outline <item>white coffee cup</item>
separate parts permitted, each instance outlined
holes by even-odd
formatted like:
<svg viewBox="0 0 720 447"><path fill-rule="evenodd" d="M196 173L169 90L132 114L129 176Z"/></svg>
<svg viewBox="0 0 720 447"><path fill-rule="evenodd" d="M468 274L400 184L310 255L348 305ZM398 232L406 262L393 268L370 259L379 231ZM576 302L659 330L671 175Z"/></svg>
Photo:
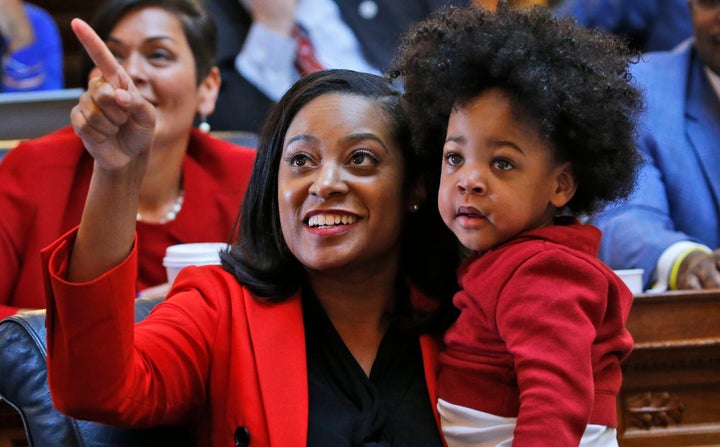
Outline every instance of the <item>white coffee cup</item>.
<svg viewBox="0 0 720 447"><path fill-rule="evenodd" d="M168 282L172 284L180 270L185 267L192 265L196 266L207 265L220 265L220 261L219 252L224 250L229 246L225 243L215 242L208 242L204 243L191 243L174 245L167 248L163 263L167 273Z"/></svg>
<svg viewBox="0 0 720 447"><path fill-rule="evenodd" d="M642 278L644 271L643 269L624 269L622 270L614 270L614 273L620 277L633 294L639 294L643 292L643 285Z"/></svg>

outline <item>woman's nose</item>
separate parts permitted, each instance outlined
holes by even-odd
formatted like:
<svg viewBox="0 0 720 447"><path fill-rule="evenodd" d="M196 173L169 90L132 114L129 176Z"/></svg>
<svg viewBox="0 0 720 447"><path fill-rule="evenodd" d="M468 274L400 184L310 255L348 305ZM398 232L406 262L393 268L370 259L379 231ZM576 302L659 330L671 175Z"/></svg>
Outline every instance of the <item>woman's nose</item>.
<svg viewBox="0 0 720 447"><path fill-rule="evenodd" d="M348 186L343 177L343 172L341 167L334 163L327 163L320 166L317 171L317 174L312 183L309 190L310 194L323 198L328 198L334 195L347 193Z"/></svg>
<svg viewBox="0 0 720 447"><path fill-rule="evenodd" d="M145 62L139 54L133 53L126 57L123 61L122 65L125 70L134 82L144 81L147 79L147 75L145 67Z"/></svg>

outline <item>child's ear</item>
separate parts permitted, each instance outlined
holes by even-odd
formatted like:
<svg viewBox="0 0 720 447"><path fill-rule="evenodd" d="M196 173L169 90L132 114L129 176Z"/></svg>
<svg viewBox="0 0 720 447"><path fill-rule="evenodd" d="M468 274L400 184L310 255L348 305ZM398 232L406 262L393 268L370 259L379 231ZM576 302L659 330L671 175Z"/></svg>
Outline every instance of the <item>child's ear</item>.
<svg viewBox="0 0 720 447"><path fill-rule="evenodd" d="M571 166L570 162L566 162L555 168L556 181L555 186L550 198L551 205L558 209L564 207L572 198L577 188L574 176L571 170Z"/></svg>

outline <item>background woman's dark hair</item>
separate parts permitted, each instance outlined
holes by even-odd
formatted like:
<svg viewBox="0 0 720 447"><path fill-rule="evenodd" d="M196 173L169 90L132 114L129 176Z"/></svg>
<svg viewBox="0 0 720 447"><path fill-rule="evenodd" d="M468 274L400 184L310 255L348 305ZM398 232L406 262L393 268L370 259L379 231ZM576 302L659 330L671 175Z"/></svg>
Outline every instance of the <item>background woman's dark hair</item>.
<svg viewBox="0 0 720 447"><path fill-rule="evenodd" d="M119 21L129 12L146 7L158 7L176 15L181 23L183 31L194 57L197 84L199 85L216 63L217 45L217 32L215 24L210 15L204 8L199 0L109 0L99 6L90 24L101 39L106 40ZM84 50L82 54L81 85L86 86L94 64Z"/></svg>
<svg viewBox="0 0 720 447"><path fill-rule="evenodd" d="M392 75L402 77L406 91L406 103L417 145L435 158L439 170L448 119L454 105L460 105L490 88L499 87L509 94L515 111L535 125L556 149L555 158L561 162L570 161L579 188L567 206L575 214L592 213L611 201L625 197L631 192L640 160L634 141L636 120L642 106L640 93L632 84L628 69L633 56L622 41L615 36L583 28L572 19L554 19L546 7L536 7L529 11L514 9L501 0L496 13L479 8L445 8L413 27L402 39Z"/></svg>
<svg viewBox="0 0 720 447"><path fill-rule="evenodd" d="M258 152L251 178L234 231L237 235L237 241L230 252L221 254L223 266L255 294L273 300L286 299L299 289L304 275L303 267L289 250L283 237L278 210L278 173L286 132L297 113L308 103L319 96L334 93L359 96L374 102L384 111L394 130L396 139L402 149L408 175L406 185L425 180L427 164L418 157L410 143L409 128L399 103L401 95L388 80L379 76L345 70L328 70L306 76L298 81L272 109L260 133ZM403 234L401 268L414 284L433 296L449 300L456 289L455 269L457 265L457 254L452 236L443 225L435 206L434 191L429 191L427 203L418 212L409 214Z"/></svg>

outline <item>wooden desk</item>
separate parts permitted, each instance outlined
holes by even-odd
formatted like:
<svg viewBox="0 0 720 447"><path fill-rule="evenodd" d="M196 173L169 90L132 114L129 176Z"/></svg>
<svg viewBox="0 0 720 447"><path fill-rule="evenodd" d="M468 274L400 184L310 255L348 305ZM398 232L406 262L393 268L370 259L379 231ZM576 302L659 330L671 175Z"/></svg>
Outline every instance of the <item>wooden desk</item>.
<svg viewBox="0 0 720 447"><path fill-rule="evenodd" d="M700 292L677 291L660 294L642 294L635 297L627 325L635 341L635 348L623 365L623 384L618 405L619 422L618 433L621 447L661 447L720 446L720 289Z"/></svg>

